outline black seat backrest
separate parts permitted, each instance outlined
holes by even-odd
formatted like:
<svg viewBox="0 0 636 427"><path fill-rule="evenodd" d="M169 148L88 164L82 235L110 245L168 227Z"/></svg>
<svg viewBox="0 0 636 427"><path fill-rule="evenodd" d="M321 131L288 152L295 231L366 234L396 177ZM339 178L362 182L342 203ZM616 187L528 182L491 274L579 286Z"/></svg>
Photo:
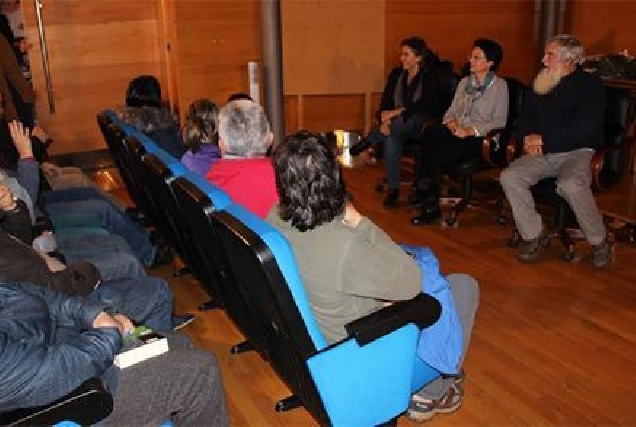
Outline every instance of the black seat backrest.
<svg viewBox="0 0 636 427"><path fill-rule="evenodd" d="M193 267L196 275L206 290L218 305L222 307L227 307L226 300L237 297L232 277L227 265L226 257L219 240L209 221L208 216L215 210L215 206L208 196L201 191L198 187L183 177L179 177L173 181L171 185L183 222L181 226L189 231L191 239L192 250L198 254ZM246 323L239 318L245 310L244 304L239 301L232 305L241 308L237 315L233 307L226 308L230 316L239 327L239 329L246 329L242 326Z"/></svg>
<svg viewBox="0 0 636 427"><path fill-rule="evenodd" d="M605 145L618 145L624 142L627 137L633 136L634 114L634 101L629 90L605 86L605 91L606 99L605 122L604 126L605 132Z"/></svg>
<svg viewBox="0 0 636 427"><path fill-rule="evenodd" d="M147 207L143 205L144 201L140 198L138 186L135 182L132 174L129 156L125 150L124 143L125 133L118 125L114 124L111 118L106 113L102 113L97 116L98 125L103 136L110 154L113 159L130 197L138 208L142 211Z"/></svg>
<svg viewBox="0 0 636 427"><path fill-rule="evenodd" d="M262 322L271 357L270 362L280 377L300 400L305 408L322 424L328 424L328 418L305 361L314 354L316 350L277 262L266 243L243 223L227 212L221 211L212 214L219 222L218 234L227 253L231 269L238 285L249 298L248 302L255 316Z"/></svg>
<svg viewBox="0 0 636 427"><path fill-rule="evenodd" d="M631 146L630 139L634 139L634 128L635 110L634 101L629 90L611 87L605 87L606 101L603 150L603 162L596 185L601 188L605 188L617 183L624 177L629 167Z"/></svg>
<svg viewBox="0 0 636 427"><path fill-rule="evenodd" d="M442 103L440 104L444 106L442 113L441 111L442 116L451 104L458 84L460 80L459 76L450 68L443 67L437 69L436 72L440 86L441 90Z"/></svg>
<svg viewBox="0 0 636 427"><path fill-rule="evenodd" d="M142 159L142 167L145 186L149 191L150 196L157 208L158 221L157 225L162 236L167 239L187 266L191 268L197 278L202 279L197 273L196 266L200 265L197 254L193 249L192 240L187 228L182 226L183 220L170 184L176 179L171 169L156 155L152 153L146 153Z"/></svg>
<svg viewBox="0 0 636 427"><path fill-rule="evenodd" d="M199 188L183 178L177 178L173 184L173 189L181 209L185 225L192 230L193 245L206 265L206 270L202 274L202 282L213 294L215 301L223 305L228 315L247 340L264 359L269 359L269 353L263 327L262 320L254 315L248 303L250 296L244 294L242 288L237 285L237 279L231 266L229 258L230 254L226 253L219 235L220 224L214 213L215 209L210 199Z"/></svg>
<svg viewBox="0 0 636 427"><path fill-rule="evenodd" d="M158 226L160 219L158 213L158 207L156 203L152 198L149 190L145 184L143 175L144 171L142 163L143 156L146 154L146 150L140 141L134 137L128 136L123 138L122 149L122 155L125 159L126 169L132 183L133 191L135 195L134 200L137 206L141 206L145 214L151 219L152 223Z"/></svg>
<svg viewBox="0 0 636 427"><path fill-rule="evenodd" d="M98 122L106 141L110 153L114 160L127 191L136 207L147 215L154 224L156 220L153 211L145 194L143 187L136 171L132 152L125 133L123 129L116 124L111 122L110 118L104 114L98 115Z"/></svg>
<svg viewBox="0 0 636 427"><path fill-rule="evenodd" d="M509 108L506 128L511 129L516 128L522 107L528 89L526 85L516 78L509 77L505 77L508 88L509 98Z"/></svg>

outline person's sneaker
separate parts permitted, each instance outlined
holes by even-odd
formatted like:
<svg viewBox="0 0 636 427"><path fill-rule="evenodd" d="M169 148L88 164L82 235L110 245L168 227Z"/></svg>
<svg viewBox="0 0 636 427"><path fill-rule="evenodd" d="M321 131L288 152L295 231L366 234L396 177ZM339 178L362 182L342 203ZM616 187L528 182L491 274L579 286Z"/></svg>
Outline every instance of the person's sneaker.
<svg viewBox="0 0 636 427"><path fill-rule="evenodd" d="M191 323L195 320L195 316L191 314L186 314L182 315L175 315L172 317L173 331L177 331L183 328Z"/></svg>
<svg viewBox="0 0 636 427"><path fill-rule="evenodd" d="M533 239L529 240L522 240L517 257L520 261L527 262L532 262L536 260L546 251L550 244L550 239L548 235L543 230L539 235L539 236Z"/></svg>
<svg viewBox="0 0 636 427"><path fill-rule="evenodd" d="M398 206L399 196L399 190L395 189L390 189L388 192L387 196L385 198L382 203L385 208L389 209L393 209L397 207Z"/></svg>
<svg viewBox="0 0 636 427"><path fill-rule="evenodd" d="M459 409L463 400L463 389L460 381L455 381L449 388L445 395L436 400L428 400L416 394L412 396L407 412L407 416L411 421L422 422L429 420L437 413L452 413Z"/></svg>
<svg viewBox="0 0 636 427"><path fill-rule="evenodd" d="M603 268L610 264L612 260L613 256L613 243L605 239L604 241L597 245L592 246L591 253L591 262L594 267L599 268Z"/></svg>
<svg viewBox="0 0 636 427"><path fill-rule="evenodd" d="M465 372L462 368L459 373L455 375L448 375L447 378L452 378L455 384L458 385L462 385L465 379Z"/></svg>

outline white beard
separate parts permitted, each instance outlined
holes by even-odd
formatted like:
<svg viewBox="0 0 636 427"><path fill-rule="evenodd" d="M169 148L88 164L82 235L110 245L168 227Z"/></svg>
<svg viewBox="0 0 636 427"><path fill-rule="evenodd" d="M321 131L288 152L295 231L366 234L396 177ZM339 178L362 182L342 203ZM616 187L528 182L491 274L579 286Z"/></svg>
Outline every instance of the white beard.
<svg viewBox="0 0 636 427"><path fill-rule="evenodd" d="M561 70L557 70L551 71L545 68L540 71L536 77L533 82L533 89L535 93L542 95L546 94L553 90L553 88L557 86L561 79L565 74Z"/></svg>

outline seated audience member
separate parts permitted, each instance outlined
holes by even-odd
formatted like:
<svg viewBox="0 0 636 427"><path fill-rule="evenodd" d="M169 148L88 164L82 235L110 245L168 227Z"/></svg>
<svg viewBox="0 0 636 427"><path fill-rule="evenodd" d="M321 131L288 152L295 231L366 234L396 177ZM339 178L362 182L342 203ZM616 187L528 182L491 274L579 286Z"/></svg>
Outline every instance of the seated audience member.
<svg viewBox="0 0 636 427"><path fill-rule="evenodd" d="M157 145L175 158L180 159L186 150L181 139L178 120L170 110L162 105L160 83L154 76L143 75L135 78L129 83L126 93L126 106L120 111L119 116L124 123L134 126L154 141Z"/></svg>
<svg viewBox="0 0 636 427"><path fill-rule="evenodd" d="M49 263L49 267L58 268L59 264L53 262L48 255L49 252L54 251L62 255L67 263L72 263L83 261L88 261L95 265L98 269L102 278L111 279L145 277L146 273L144 268L133 254L127 243L120 237L112 234L78 235L56 235L45 231L46 241L45 246L51 248L39 254ZM6 187L16 200L23 201L30 217L30 223L25 225L26 229L25 238L19 238L26 244L31 244L31 225L35 219L34 208L29 194L20 184L16 178L5 176L0 169L0 189Z"/></svg>
<svg viewBox="0 0 636 427"><path fill-rule="evenodd" d="M182 130L182 135L184 143L189 150L181 157L181 162L191 171L203 176L210 170L211 166L221 158L221 153L218 144L218 120L219 108L214 102L208 99L200 99L192 103L189 108L186 118L186 122Z"/></svg>
<svg viewBox="0 0 636 427"><path fill-rule="evenodd" d="M602 145L604 138L604 119L605 97L601 79L583 71L581 64L584 58L584 49L579 40L569 35L559 35L549 40L542 60L544 67L534 80L533 89L520 113L518 138L523 140L525 154L513 162L502 172L500 181L511 207L517 228L523 240L517 257L523 261L534 261L546 250L549 241L540 216L536 211L530 187L543 178L557 177L557 191L570 205L583 232L592 247L591 263L596 267L604 267L610 263L613 249L591 190L590 162L595 150Z"/></svg>
<svg viewBox="0 0 636 427"><path fill-rule="evenodd" d="M506 81L495 74L503 58L502 46L492 40L480 38L474 41L473 48L469 58L470 66L470 74L459 82L451 105L444 115L442 124L434 126L427 131L425 144L421 145L421 154L417 160L423 163L415 169L421 174L416 179L419 193L417 199L423 204L421 213L411 221L415 226L438 220L440 216L439 197L442 174L445 169L463 160L481 157L483 138L490 130L505 126L507 120L509 99Z"/></svg>
<svg viewBox="0 0 636 427"><path fill-rule="evenodd" d="M0 184L0 245L3 255L0 259L0 281L11 282L30 283L71 295L84 296L90 300L103 302L107 301L117 306L124 313L138 321L142 322L155 329L163 329L185 326L195 318L191 315L172 317L172 293L166 282L162 279L149 277L134 277L103 281L99 271L93 264L84 260L73 262L59 269L52 270L46 259L31 247L32 240L31 223L26 204L23 200L16 200L6 186Z"/></svg>
<svg viewBox="0 0 636 427"><path fill-rule="evenodd" d="M91 216L105 229L121 239L123 239L136 258L146 266L156 266L168 263L172 260L173 254L172 250L167 244L153 244L150 240L148 232L116 206L93 188L74 188L62 190L40 192L38 164L34 161L32 144L29 134L29 130L24 128L21 123L15 121L9 124L12 139L19 154L16 171L18 180L27 191L32 201L40 199L40 207L48 214L66 222L72 223L76 219ZM75 253L74 248L79 241L84 241L81 247L85 250L95 239L89 235L64 237L64 240L70 240L67 249ZM96 248L99 252L104 252L108 245L101 241ZM122 245L118 242L114 242L112 248L119 252Z"/></svg>
<svg viewBox="0 0 636 427"><path fill-rule="evenodd" d="M404 143L407 139L417 139L421 137L422 129L427 121L434 118L440 118L443 113L443 108L439 81L435 71L427 66L427 58L430 53L424 40L418 37L410 37L402 41L400 58L402 65L392 70L388 78L381 100L378 116L380 125L376 128L357 146L352 147L351 155L359 155L360 147L364 147L382 142L384 146L384 157L387 173L387 181L388 193L383 202L385 208L394 208L398 205L400 178L400 164L402 151Z"/></svg>
<svg viewBox="0 0 636 427"><path fill-rule="evenodd" d="M103 198L107 199L121 211L125 211L126 207L124 203L109 193L100 189L80 168L72 166L59 166L51 162L47 151L52 141L44 129L39 126L34 126L30 132L31 146L31 156L36 160L40 167L40 180L41 190L67 190L74 192L90 191L91 195L97 193ZM11 133L9 128L12 124L0 121L0 164L0 168L4 169L10 174L15 174L18 166L18 162L21 157L12 141ZM86 187L91 190L78 190Z"/></svg>
<svg viewBox="0 0 636 427"><path fill-rule="evenodd" d="M346 338L345 325L382 307L386 302L412 299L422 290L422 273L415 261L385 233L367 218L363 216L348 201L335 155L321 136L302 132L290 136L275 149L273 160L280 201L277 209L271 211L267 220L285 235L293 249L312 310L327 341L333 343ZM442 309L456 308L457 328L441 338L445 344L454 338L463 340L456 348L456 358L453 369L457 375L469 343L478 300L478 285L473 279L465 275L450 275L449 299L455 303ZM425 420L440 412L452 412L461 406L463 393L461 384L463 373L452 377L441 377L429 384L413 396L408 414L414 420ZM451 350L442 346L425 346L425 352L447 352Z"/></svg>
<svg viewBox="0 0 636 427"><path fill-rule="evenodd" d="M219 112L219 144L222 154L222 159L216 163L206 175L207 180L226 191L233 201L243 206L262 218L266 216L278 200L273 169L270 158L264 156L272 142L273 136L270 130L270 124L261 106L249 100L238 100L226 104Z"/></svg>
<svg viewBox="0 0 636 427"><path fill-rule="evenodd" d="M114 356L120 351L124 342L123 337L133 329L133 325L127 317L120 314L108 314L114 307L108 304L91 302L27 284L9 284L3 281L0 285L0 339L2 346L0 358L3 368L0 374L0 409L6 411L49 404L73 391L90 378L102 377L114 398L113 412L105 419L105 425L159 425L163 422L172 420L176 425L201 425L228 426L228 420L222 381L215 356L207 351L195 349L187 337L173 333L163 333L168 337L170 351L121 370L113 365Z"/></svg>
<svg viewBox="0 0 636 427"><path fill-rule="evenodd" d="M130 247L122 237L114 234L106 234L106 231L87 233L87 229L78 229L76 234L69 233L53 235L48 235L47 239L53 241L52 245L57 248L45 251L55 250L63 255L67 262L88 261L95 265L104 279L131 278L147 276L145 270L133 253ZM32 158L29 145L21 146L19 158L15 170L8 170L0 169L0 184L6 185L17 199L24 201L30 214L32 223L35 223L36 214L33 201L38 198L39 181L38 165ZM19 127L19 122L12 122L11 127ZM8 176L4 172L13 172L16 177ZM43 255L47 261L51 261L47 256ZM41 213L37 215L42 218Z"/></svg>

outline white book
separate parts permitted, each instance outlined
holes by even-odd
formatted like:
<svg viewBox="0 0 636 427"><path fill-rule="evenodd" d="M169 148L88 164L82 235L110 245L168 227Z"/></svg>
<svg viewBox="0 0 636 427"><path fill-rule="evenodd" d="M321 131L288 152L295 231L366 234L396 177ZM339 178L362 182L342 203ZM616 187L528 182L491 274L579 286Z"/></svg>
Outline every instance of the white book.
<svg viewBox="0 0 636 427"><path fill-rule="evenodd" d="M123 369L153 357L160 355L169 351L168 341L164 336L144 327L140 327L135 329L132 335L124 338L125 342L124 346L121 352L115 356L114 361L115 366Z"/></svg>

